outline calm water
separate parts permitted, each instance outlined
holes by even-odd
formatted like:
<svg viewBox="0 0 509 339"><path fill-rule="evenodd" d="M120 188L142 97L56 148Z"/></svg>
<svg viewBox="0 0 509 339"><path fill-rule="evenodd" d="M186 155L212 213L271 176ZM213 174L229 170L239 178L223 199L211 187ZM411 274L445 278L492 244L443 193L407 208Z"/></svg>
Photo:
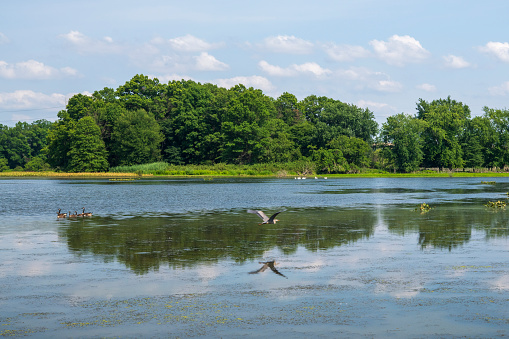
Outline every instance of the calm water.
<svg viewBox="0 0 509 339"><path fill-rule="evenodd" d="M126 181L90 180L0 179L0 335L44 338L67 337L310 337L488 337L509 336L509 211L484 207L488 201L508 200L509 178L293 179L165 179ZM262 209L268 214L283 210L276 225L259 225L261 220L246 209ZM94 217L58 220L55 212L81 211L82 206ZM252 275L267 261L276 260L277 275L269 269ZM433 210L422 214L418 208L425 201Z"/></svg>

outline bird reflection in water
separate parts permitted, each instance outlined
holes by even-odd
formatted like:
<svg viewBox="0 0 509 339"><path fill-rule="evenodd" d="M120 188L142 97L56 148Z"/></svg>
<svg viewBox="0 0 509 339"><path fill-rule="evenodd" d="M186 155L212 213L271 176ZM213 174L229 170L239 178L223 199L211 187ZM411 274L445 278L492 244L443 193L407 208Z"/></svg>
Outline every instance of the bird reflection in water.
<svg viewBox="0 0 509 339"><path fill-rule="evenodd" d="M258 270L249 272L249 274L255 274L263 272L268 268L269 268L275 273L279 275L288 279L287 277L278 271L275 267L276 263L275 260L271 260L273 261L261 262L258 263L263 264L263 266L259 269Z"/></svg>

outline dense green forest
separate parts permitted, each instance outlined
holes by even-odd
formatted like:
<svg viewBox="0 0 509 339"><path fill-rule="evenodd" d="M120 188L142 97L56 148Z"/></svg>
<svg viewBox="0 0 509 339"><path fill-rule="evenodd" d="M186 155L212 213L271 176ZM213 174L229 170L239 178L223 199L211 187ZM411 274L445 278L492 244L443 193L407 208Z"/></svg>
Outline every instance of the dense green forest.
<svg viewBox="0 0 509 339"><path fill-rule="evenodd" d="M459 168L504 167L509 164L509 110L484 108L483 115L472 118L469 107L448 97L430 102L418 99L415 115L401 113L390 117L379 127L371 111L330 98L311 95L300 101L293 95L286 92L276 99L266 95L260 90L239 85L228 89L209 84L201 84L190 80L172 81L166 85L142 75L137 75L117 89L106 88L94 92L92 96L77 94L70 99L65 110L60 111L56 122L41 120L31 123L19 122L13 127L0 125L0 171L15 170L39 171L52 170L67 172L104 172L114 167L163 162L171 165L256 164L305 164L307 171L321 173L355 173L367 168L403 172L411 172L423 168Z"/></svg>

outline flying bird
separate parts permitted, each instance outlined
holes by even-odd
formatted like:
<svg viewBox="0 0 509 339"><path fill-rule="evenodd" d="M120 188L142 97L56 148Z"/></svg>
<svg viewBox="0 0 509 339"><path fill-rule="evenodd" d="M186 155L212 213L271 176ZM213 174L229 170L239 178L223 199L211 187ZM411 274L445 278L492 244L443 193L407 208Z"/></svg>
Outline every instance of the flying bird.
<svg viewBox="0 0 509 339"><path fill-rule="evenodd" d="M247 210L248 214L249 213L257 214L263 221L262 224L277 224L275 223L280 220L274 218L283 211L280 211L275 213L269 218L263 211L259 210Z"/></svg>
<svg viewBox="0 0 509 339"><path fill-rule="evenodd" d="M268 268L269 268L275 273L286 278L288 278L287 277L278 271L275 267L276 263L275 260L271 260L273 261L261 262L258 263L263 264L263 266L259 269L255 271L249 272L249 274L256 274L262 272L263 272Z"/></svg>

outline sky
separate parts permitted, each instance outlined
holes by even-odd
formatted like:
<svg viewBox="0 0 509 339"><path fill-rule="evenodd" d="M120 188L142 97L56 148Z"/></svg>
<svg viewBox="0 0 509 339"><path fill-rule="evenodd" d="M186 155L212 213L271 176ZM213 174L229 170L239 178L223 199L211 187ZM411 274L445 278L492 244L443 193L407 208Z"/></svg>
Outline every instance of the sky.
<svg viewBox="0 0 509 339"><path fill-rule="evenodd" d="M471 1L427 0L369 0L335 1L267 0L249 1L217 0L182 1L164 0L139 1L95 0L80 1L66 0L22 1L2 1L0 13L0 124L12 126L19 121L32 122L41 119L55 121L69 98L78 93L89 94L107 87L116 89L137 74L158 78L161 83L184 79L229 88L240 83L260 90L275 99L286 91L301 100L310 95L324 96L369 109L381 127L388 117L400 113L416 115L416 104L421 98L427 101L450 97L469 106L473 117L483 114L483 107L506 109L509 105L509 2L504 0Z"/></svg>

